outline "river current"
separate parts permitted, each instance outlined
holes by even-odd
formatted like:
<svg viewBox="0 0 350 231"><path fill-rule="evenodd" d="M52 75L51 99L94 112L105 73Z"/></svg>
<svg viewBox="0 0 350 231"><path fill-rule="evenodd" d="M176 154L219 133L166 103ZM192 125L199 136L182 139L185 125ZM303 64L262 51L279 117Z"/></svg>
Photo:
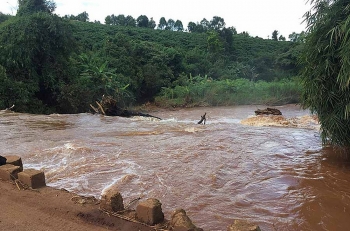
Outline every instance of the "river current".
<svg viewBox="0 0 350 231"><path fill-rule="evenodd" d="M132 118L110 117L88 114L63 115L59 114L45 115L34 115L0 111L0 130L1 136L0 155L20 155L25 167L45 170L47 185L57 188L63 188L79 194L100 197L102 191L113 185L119 188L126 204L136 198L158 198L161 202L166 218L170 218L171 212L177 208L184 208L194 224L206 230L226 230L228 225L235 219L247 219L256 223L264 230L346 230L350 223L350 161L344 152L334 152L331 148L322 147L318 128L262 127L242 125L240 121L253 115L258 106L237 106L235 107L218 107L155 111L150 114L163 118L161 121L138 117ZM298 117L310 114L294 104L278 107L286 118ZM200 118L206 111L207 121L206 125L197 125Z"/></svg>

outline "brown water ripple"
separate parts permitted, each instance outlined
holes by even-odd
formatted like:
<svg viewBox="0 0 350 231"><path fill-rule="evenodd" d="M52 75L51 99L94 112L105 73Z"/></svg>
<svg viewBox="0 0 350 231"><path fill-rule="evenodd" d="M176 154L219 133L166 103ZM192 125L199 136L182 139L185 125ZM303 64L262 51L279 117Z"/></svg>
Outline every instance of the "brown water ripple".
<svg viewBox="0 0 350 231"><path fill-rule="evenodd" d="M102 190L111 185L118 185L126 202L138 197L155 197L160 199L167 217L177 207L183 207L195 223L206 230L226 230L226 226L236 218L250 219L256 222L265 230L337 230L347 228L350 211L350 165L345 154L335 154L331 149L321 148L318 131L294 128L254 127L239 124L240 120L248 117L258 107L253 106L185 109L177 111L162 111L154 113L166 120L160 121L107 117L86 114L72 115L52 115L48 116L11 113L0 113L0 128L2 141L0 147L1 154L17 154L22 156L26 167L32 167L45 170L49 185L60 188L65 188L81 194L99 196ZM286 117L302 116L308 114L294 106L279 107ZM205 111L208 116L207 126L200 126L195 123Z"/></svg>

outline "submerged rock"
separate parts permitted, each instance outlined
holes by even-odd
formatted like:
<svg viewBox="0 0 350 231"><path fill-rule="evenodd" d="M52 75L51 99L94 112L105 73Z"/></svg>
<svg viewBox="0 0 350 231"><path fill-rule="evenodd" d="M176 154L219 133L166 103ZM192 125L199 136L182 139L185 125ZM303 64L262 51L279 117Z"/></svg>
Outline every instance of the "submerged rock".
<svg viewBox="0 0 350 231"><path fill-rule="evenodd" d="M267 108L265 109L259 109L255 111L255 114L258 115L282 115L281 111L277 109L273 108Z"/></svg>
<svg viewBox="0 0 350 231"><path fill-rule="evenodd" d="M227 231L261 231L260 227L258 225L254 224L251 223L245 220L235 220L233 224L230 225L227 229Z"/></svg>

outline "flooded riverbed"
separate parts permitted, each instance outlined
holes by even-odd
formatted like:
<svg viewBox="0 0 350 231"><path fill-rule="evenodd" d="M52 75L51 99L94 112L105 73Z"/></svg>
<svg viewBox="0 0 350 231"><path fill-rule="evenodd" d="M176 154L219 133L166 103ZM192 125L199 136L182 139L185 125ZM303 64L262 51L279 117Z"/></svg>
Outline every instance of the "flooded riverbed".
<svg viewBox="0 0 350 231"><path fill-rule="evenodd" d="M343 230L348 227L350 214L350 162L344 153L334 153L331 149L322 148L318 129L309 128L259 127L240 124L241 120L253 115L258 106L239 106L235 107L199 108L170 111L161 110L150 114L163 118L161 121L138 118L105 117L91 114L61 115L35 115L0 112L0 129L1 135L0 154L5 155L21 155L25 167L45 170L48 185L58 188L63 188L81 194L99 197L102 191L112 185L118 185L126 204L137 197L148 198L153 197L161 200L163 210L168 219L173 210L180 207L184 209L196 225L206 230L224 230L235 218L252 220L264 230ZM298 106L289 105L278 107L286 118L298 117L309 115L307 111L300 110ZM198 120L206 111L207 121L206 125L197 125Z"/></svg>

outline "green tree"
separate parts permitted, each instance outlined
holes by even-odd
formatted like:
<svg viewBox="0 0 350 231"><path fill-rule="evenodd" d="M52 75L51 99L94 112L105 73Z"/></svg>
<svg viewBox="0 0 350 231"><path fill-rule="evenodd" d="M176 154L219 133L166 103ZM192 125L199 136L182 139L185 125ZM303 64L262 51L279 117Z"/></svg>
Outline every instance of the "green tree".
<svg viewBox="0 0 350 231"><path fill-rule="evenodd" d="M145 28L149 26L149 21L148 17L144 15L141 15L137 18L136 22L137 20L137 26L140 27L145 27Z"/></svg>
<svg viewBox="0 0 350 231"><path fill-rule="evenodd" d="M69 83L71 79L70 67L70 55L73 50L74 42L69 24L64 20L56 15L51 14L47 9L51 6L45 6L46 1L41 1L44 5L42 6L30 4L30 1L20 1L19 7L21 10L15 18L7 23L0 25L0 65L6 68L6 77L2 80L5 84L0 86L3 89L9 85L13 86L11 91L16 98L16 109L20 111L34 112L39 113L56 111L59 104L59 96L63 85ZM9 95L3 101L10 101L14 99Z"/></svg>
<svg viewBox="0 0 350 231"><path fill-rule="evenodd" d="M216 30L216 31L221 30L225 27L225 23L223 18L216 16L214 16L212 20L210 22L210 28Z"/></svg>
<svg viewBox="0 0 350 231"><path fill-rule="evenodd" d="M31 96L32 96L25 83L21 81L14 81L7 76L6 71L4 67L0 65L0 108L3 109L8 108L13 105L15 105L21 108L21 104L23 104L23 101L30 101Z"/></svg>
<svg viewBox="0 0 350 231"><path fill-rule="evenodd" d="M278 36L279 32L276 30L274 30L272 34L272 40L277 41L278 41Z"/></svg>
<svg viewBox="0 0 350 231"><path fill-rule="evenodd" d="M198 32L202 33L208 31L210 29L211 23L205 18L203 18L200 22L200 23L201 24L197 25L198 29Z"/></svg>
<svg viewBox="0 0 350 231"><path fill-rule="evenodd" d="M56 9L56 5L55 2L46 0L18 0L18 7L17 16L30 15L34 13L43 12L48 13L52 13Z"/></svg>
<svg viewBox="0 0 350 231"><path fill-rule="evenodd" d="M237 31L235 27L228 27L227 29L231 31L233 35L237 35Z"/></svg>
<svg viewBox="0 0 350 231"><path fill-rule="evenodd" d="M187 28L189 32L196 32L196 23L192 22L189 22Z"/></svg>
<svg viewBox="0 0 350 231"><path fill-rule="evenodd" d="M89 20L89 16L87 12L85 11L81 13L76 16L72 15L65 15L64 18L67 19L71 20L75 20L83 22L88 22Z"/></svg>
<svg viewBox="0 0 350 231"><path fill-rule="evenodd" d="M136 22L135 18L131 17L133 16L128 15L125 20L125 25L131 27L135 27L136 26Z"/></svg>
<svg viewBox="0 0 350 231"><path fill-rule="evenodd" d="M108 25L112 25L112 17L109 15L105 17L105 24Z"/></svg>
<svg viewBox="0 0 350 231"><path fill-rule="evenodd" d="M108 25L126 26L135 26L135 19L130 16L125 17L123 14L118 14L120 15L116 16L114 14L106 16L105 20L105 24Z"/></svg>
<svg viewBox="0 0 350 231"><path fill-rule="evenodd" d="M300 34L298 33L293 32L293 33L288 36L289 40L292 42L296 42L300 43L301 42L305 42L306 34L303 30Z"/></svg>
<svg viewBox="0 0 350 231"><path fill-rule="evenodd" d="M231 47L233 42L233 38L234 30L231 29L233 28L224 28L226 27L222 28L223 29L218 31L218 32L220 36L225 44L226 48L226 50L229 50Z"/></svg>
<svg viewBox="0 0 350 231"><path fill-rule="evenodd" d="M280 35L278 39L280 41L286 41L286 38L282 35Z"/></svg>
<svg viewBox="0 0 350 231"><path fill-rule="evenodd" d="M4 22L11 18L13 16L6 14L2 14L4 13L0 12L0 25L3 21Z"/></svg>
<svg viewBox="0 0 350 231"><path fill-rule="evenodd" d="M245 31L244 31L239 34L243 35L245 37L250 37L250 36L249 32Z"/></svg>
<svg viewBox="0 0 350 231"><path fill-rule="evenodd" d="M179 20L177 20L174 25L174 30L177 31L183 31L183 25L181 21Z"/></svg>
<svg viewBox="0 0 350 231"><path fill-rule="evenodd" d="M117 17L113 14L111 15L106 16L105 20L105 24L108 25L116 25L117 21Z"/></svg>
<svg viewBox="0 0 350 231"><path fill-rule="evenodd" d="M165 18L163 17L161 17L159 21L158 28L158 29L162 30L166 30L165 29L167 26L167 22Z"/></svg>
<svg viewBox="0 0 350 231"><path fill-rule="evenodd" d="M350 79L349 75L350 71L350 39L349 35L350 27L350 4L349 0L336 0L332 1L324 0L315 0L311 2L313 6L311 11L305 14L305 20L307 24L307 36L302 58L303 69L302 74L302 80L304 88L302 98L304 108L310 108L310 110L318 115L321 126L321 134L323 143L327 143L344 146L350 146L350 88L349 90Z"/></svg>
<svg viewBox="0 0 350 231"><path fill-rule="evenodd" d="M149 20L148 24L148 28L154 29L156 27L156 23L153 18L152 16Z"/></svg>
<svg viewBox="0 0 350 231"><path fill-rule="evenodd" d="M126 25L126 19L124 15L123 14L119 14L115 19L115 25L124 26Z"/></svg>
<svg viewBox="0 0 350 231"><path fill-rule="evenodd" d="M173 19L169 19L167 22L166 30L170 30L173 31L174 29L175 21Z"/></svg>
<svg viewBox="0 0 350 231"><path fill-rule="evenodd" d="M214 31L210 31L206 33L208 33L207 42L207 46L209 51L213 53L217 53L223 50L223 45L218 33Z"/></svg>
<svg viewBox="0 0 350 231"><path fill-rule="evenodd" d="M75 19L76 20L83 22L88 22L89 20L89 14L85 11L81 13L76 16Z"/></svg>

